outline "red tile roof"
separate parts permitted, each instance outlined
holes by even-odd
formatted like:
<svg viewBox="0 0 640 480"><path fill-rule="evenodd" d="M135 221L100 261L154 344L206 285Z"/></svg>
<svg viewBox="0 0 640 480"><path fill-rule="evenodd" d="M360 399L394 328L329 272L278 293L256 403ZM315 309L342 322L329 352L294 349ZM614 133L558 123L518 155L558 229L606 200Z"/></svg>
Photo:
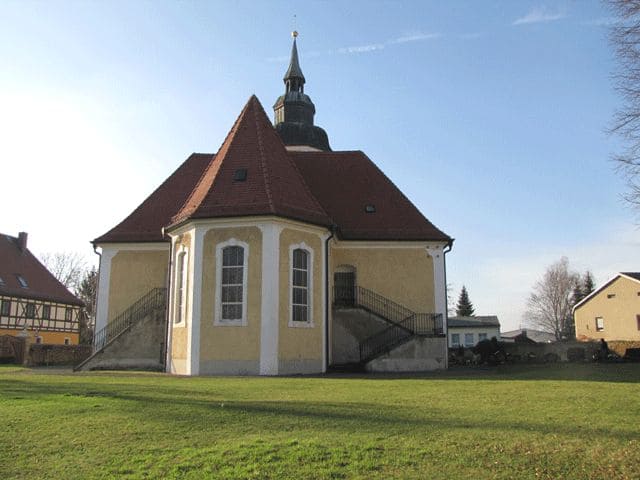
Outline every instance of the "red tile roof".
<svg viewBox="0 0 640 480"><path fill-rule="evenodd" d="M215 154L202 154L194 153L155 190L145 201L120 223L106 233L95 239L93 243L144 242L157 242L168 241L162 235L162 228L168 226L172 218L180 209L197 183L207 165L215 158Z"/></svg>
<svg viewBox="0 0 640 480"><path fill-rule="evenodd" d="M255 94L249 100L236 121L216 156L206 167L201 178L182 208L172 219L172 224L178 224L190 219L263 215L274 215L302 221L318 225L329 226L332 222L309 190ZM234 181L234 173L240 169L246 169L246 181Z"/></svg>
<svg viewBox="0 0 640 480"><path fill-rule="evenodd" d="M83 302L66 289L28 249L21 250L18 238L0 233L0 291L0 295L51 301L62 303L83 306ZM22 287L19 282L18 275L26 281L27 287Z"/></svg>
<svg viewBox="0 0 640 480"><path fill-rule="evenodd" d="M362 151L344 151L342 152L290 152L311 191L334 221L338 228L339 237L348 240L412 240L451 241L450 237L437 228L423 216L420 212L379 168ZM367 205L374 207L375 213L369 213L365 210Z"/></svg>
<svg viewBox="0 0 640 480"><path fill-rule="evenodd" d="M449 237L430 223L388 178L375 165L365 154L359 151L337 152L288 152L257 98L252 96L239 116L217 154L194 154L186 161L126 219L101 237L96 238L93 243L166 241L160 232L163 227L174 226L192 219L270 215L280 216L327 227L337 225L339 237L350 240L415 240L452 241ZM246 168L246 181L234 181L235 172ZM366 205L374 205L375 213L365 212Z"/></svg>

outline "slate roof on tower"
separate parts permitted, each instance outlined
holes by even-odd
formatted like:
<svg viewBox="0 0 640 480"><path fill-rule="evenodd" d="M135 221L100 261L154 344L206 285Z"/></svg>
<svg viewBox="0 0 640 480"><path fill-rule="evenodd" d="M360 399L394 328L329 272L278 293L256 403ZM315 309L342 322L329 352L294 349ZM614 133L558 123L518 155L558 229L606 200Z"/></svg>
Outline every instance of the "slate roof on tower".
<svg viewBox="0 0 640 480"><path fill-rule="evenodd" d="M338 237L347 240L422 240L452 242L451 238L433 225L420 212L362 151L324 152L288 151L267 117L258 99L253 95L242 111L217 154L193 154L135 210L117 226L95 239L94 243L148 242L168 241L162 234L162 228L178 225L196 219L255 216L278 216L327 227L335 224ZM234 180L238 171L246 171L246 180Z"/></svg>

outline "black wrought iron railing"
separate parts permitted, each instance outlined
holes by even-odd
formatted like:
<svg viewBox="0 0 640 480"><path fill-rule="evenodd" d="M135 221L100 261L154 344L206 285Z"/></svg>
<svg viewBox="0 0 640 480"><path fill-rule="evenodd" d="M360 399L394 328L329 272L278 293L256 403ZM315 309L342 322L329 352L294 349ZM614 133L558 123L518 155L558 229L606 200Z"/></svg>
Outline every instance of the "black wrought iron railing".
<svg viewBox="0 0 640 480"><path fill-rule="evenodd" d="M94 337L94 352L98 351L122 333L157 309L166 308L166 288L154 288L134 303L128 308L108 323L106 327L97 332Z"/></svg>
<svg viewBox="0 0 640 480"><path fill-rule="evenodd" d="M399 323L411 316L415 314L413 311L371 290L358 286L334 286L334 306L346 308L351 307L363 308L385 319L391 323Z"/></svg>
<svg viewBox="0 0 640 480"><path fill-rule="evenodd" d="M415 313L396 325L392 325L385 329L363 340L360 344L360 362L364 363L384 353L386 353L396 346L406 341L414 336L437 336L443 334L443 320L441 314L423 313Z"/></svg>
<svg viewBox="0 0 640 480"><path fill-rule="evenodd" d="M334 286L334 306L338 308L361 308L369 311L386 320L390 325L381 331L363 340L360 344L360 362L366 362L386 352L414 336L438 336L444 333L442 314L424 313L417 313L377 293L365 288L353 285L354 286Z"/></svg>

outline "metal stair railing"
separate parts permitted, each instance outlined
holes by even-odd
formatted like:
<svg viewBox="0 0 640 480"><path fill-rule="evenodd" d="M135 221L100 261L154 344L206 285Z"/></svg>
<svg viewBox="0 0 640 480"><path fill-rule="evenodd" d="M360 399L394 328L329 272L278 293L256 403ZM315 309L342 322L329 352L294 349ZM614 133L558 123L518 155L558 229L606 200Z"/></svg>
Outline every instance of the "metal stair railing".
<svg viewBox="0 0 640 480"><path fill-rule="evenodd" d="M415 315L413 311L371 290L358 286L334 286L334 306L346 308L351 307L362 308L371 312L393 324L398 324L410 316Z"/></svg>
<svg viewBox="0 0 640 480"><path fill-rule="evenodd" d="M166 308L166 288L154 288L117 316L102 329L95 334L93 343L94 349L94 353L100 350L117 337L136 323L140 321L152 312L160 308Z"/></svg>
<svg viewBox="0 0 640 480"><path fill-rule="evenodd" d="M443 323L442 314L424 313L415 313L405 319L397 325L393 325L363 340L359 346L360 362L365 363L387 352L415 336L437 336L443 334Z"/></svg>
<svg viewBox="0 0 640 480"><path fill-rule="evenodd" d="M363 287L352 285L354 286L334 286L334 306L338 308L360 308L370 311L388 322L390 326L375 334L363 340L360 344L360 361L364 363L390 350L414 336L436 336L444 334L442 314L426 313L417 313L375 292Z"/></svg>

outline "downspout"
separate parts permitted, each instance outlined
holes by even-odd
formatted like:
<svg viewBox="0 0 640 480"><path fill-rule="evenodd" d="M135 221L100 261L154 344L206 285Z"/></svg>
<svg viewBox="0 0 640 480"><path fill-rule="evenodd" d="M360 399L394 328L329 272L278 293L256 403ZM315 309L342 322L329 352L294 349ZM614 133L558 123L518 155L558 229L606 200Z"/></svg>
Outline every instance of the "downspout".
<svg viewBox="0 0 640 480"><path fill-rule="evenodd" d="M97 287L96 289L94 301L94 306L93 333L92 348L95 343L95 336L97 332L96 325L97 315L98 297L98 293L100 289L100 278L101 278L100 274L102 265L101 264L102 256L101 252L98 252L96 244L92 242L94 253L99 256L98 271L97 273L98 277Z"/></svg>
<svg viewBox="0 0 640 480"><path fill-rule="evenodd" d="M448 331L448 290L447 281L446 258L446 253L451 252L454 239L451 239L443 250L444 279L445 285L445 309L443 321L443 331L445 335L445 369L448 369Z"/></svg>
<svg viewBox="0 0 640 480"><path fill-rule="evenodd" d="M169 318L171 293L171 283L173 263L173 243L170 239L170 246L167 272L166 285L166 297L165 320L166 326L164 343L161 360L163 361L164 371L167 372L167 367L170 363L168 358L169 354L169 345L170 337L169 333L171 326L171 319ZM165 238L165 230L162 226L162 237Z"/></svg>
<svg viewBox="0 0 640 480"><path fill-rule="evenodd" d="M325 339L325 363L324 367L325 373L328 371L329 359L329 302L330 297L329 286L329 242L334 236L336 229L336 225L330 225L330 235L326 238L325 243L324 267L325 271L325 333L324 331Z"/></svg>

